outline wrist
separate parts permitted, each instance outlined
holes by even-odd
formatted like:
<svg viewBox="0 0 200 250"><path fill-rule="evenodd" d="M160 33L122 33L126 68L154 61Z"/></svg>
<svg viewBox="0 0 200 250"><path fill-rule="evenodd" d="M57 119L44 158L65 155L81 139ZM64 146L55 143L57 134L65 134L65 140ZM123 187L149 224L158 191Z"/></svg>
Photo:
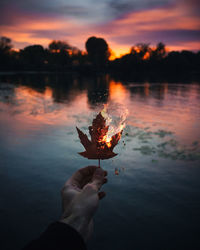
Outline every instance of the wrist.
<svg viewBox="0 0 200 250"><path fill-rule="evenodd" d="M85 241L87 240L88 228L89 223L87 219L82 216L73 214L72 214L68 216L60 219L60 222L67 224L73 228L82 236Z"/></svg>

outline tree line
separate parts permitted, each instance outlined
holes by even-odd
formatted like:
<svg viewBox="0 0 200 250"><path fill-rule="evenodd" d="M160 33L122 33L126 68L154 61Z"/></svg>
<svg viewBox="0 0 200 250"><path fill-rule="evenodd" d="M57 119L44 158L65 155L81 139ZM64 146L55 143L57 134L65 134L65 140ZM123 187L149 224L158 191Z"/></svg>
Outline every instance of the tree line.
<svg viewBox="0 0 200 250"><path fill-rule="evenodd" d="M86 52L80 50L64 41L54 40L45 48L41 45L31 45L19 50L20 51L14 50L11 39L6 37L0 37L0 71L5 71L9 70L18 71L65 71L81 71L85 73L96 72L110 72L118 74L130 75L136 72L184 72L182 71L198 72L200 67L200 51L193 53L195 52L185 50L181 51L173 51L167 52L165 44L159 42L154 49L151 45L143 42L131 47L129 53L126 54L114 60L109 60L112 52L104 38L98 38L93 36L93 37L88 38L85 44Z"/></svg>

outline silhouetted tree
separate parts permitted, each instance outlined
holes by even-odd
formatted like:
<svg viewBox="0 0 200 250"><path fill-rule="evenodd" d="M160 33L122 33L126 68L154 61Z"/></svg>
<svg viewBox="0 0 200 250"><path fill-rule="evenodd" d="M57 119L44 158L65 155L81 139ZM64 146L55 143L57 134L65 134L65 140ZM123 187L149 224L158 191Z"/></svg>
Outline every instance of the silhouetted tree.
<svg viewBox="0 0 200 250"><path fill-rule="evenodd" d="M4 70L5 69L10 68L8 67L12 64L11 55L11 48L13 47L11 41L11 39L3 36L1 37L0 38L0 69Z"/></svg>
<svg viewBox="0 0 200 250"><path fill-rule="evenodd" d="M165 44L161 42L156 45L156 48L151 48L149 53L148 70L151 71L152 71L156 69L157 71L161 71L165 70L164 61L164 60L166 56L166 51Z"/></svg>
<svg viewBox="0 0 200 250"><path fill-rule="evenodd" d="M55 53L57 53L69 50L70 48L71 50L71 46L66 42L64 41L54 40L49 44L48 48L49 46L49 51Z"/></svg>
<svg viewBox="0 0 200 250"><path fill-rule="evenodd" d="M89 57L89 59L93 64L95 66L98 68L103 68L101 67L105 66L108 61L109 55L110 57L109 47L106 41L102 38L98 38L93 36L94 37L91 37L87 40L85 45L86 47L87 52Z"/></svg>
<svg viewBox="0 0 200 250"><path fill-rule="evenodd" d="M147 74L152 78L158 75L169 73L174 76L179 72L179 77L184 72L198 76L200 65L200 52L195 53L187 50L166 52L165 44L161 42L157 44L155 48L150 47L149 43L139 43L131 47L130 52L112 61L108 61L111 51L106 41L102 38L92 37L88 38L85 45L87 52L83 52L64 41L54 40L50 43L48 49L44 49L41 45L34 45L28 46L19 51L12 49L12 43L10 38L2 36L0 39L0 70L38 70L61 71L78 71L83 73L89 75L95 71L104 71L111 72L115 74L122 74L118 77L125 77L130 79L134 76L142 76L145 78Z"/></svg>
<svg viewBox="0 0 200 250"><path fill-rule="evenodd" d="M146 58L150 52L151 48L150 50L149 44L143 43L139 43L135 46L132 46L130 52L130 54L134 55L137 59L138 60L142 60L146 59Z"/></svg>
<svg viewBox="0 0 200 250"><path fill-rule="evenodd" d="M23 65L25 68L41 70L43 66L45 61L45 52L44 48L40 45L31 45L33 46L28 46L24 48L24 49L20 51L20 55L21 61Z"/></svg>
<svg viewBox="0 0 200 250"><path fill-rule="evenodd" d="M52 68L52 69L57 70L66 70L68 66L69 66L71 62L69 53L71 53L73 48L66 42L65 41L53 40L49 45L49 51L48 62Z"/></svg>
<svg viewBox="0 0 200 250"><path fill-rule="evenodd" d="M86 53L84 53L80 50L75 47L72 47L70 55L71 59L72 66L76 68L79 68L84 66L84 63L85 65L87 61L87 57Z"/></svg>
<svg viewBox="0 0 200 250"><path fill-rule="evenodd" d="M152 61L159 61L163 59L166 55L166 51L165 44L164 45L161 41L160 43L158 43L155 49L151 49L150 57Z"/></svg>
<svg viewBox="0 0 200 250"><path fill-rule="evenodd" d="M115 68L117 65L117 70L115 71L120 71L124 72L127 76L133 74L131 73L136 72L145 71L147 67L148 62L147 60L149 57L151 49L149 46L149 44L143 43L139 43L131 47L130 52L130 53L123 56L120 59L116 60L116 64L114 61Z"/></svg>
<svg viewBox="0 0 200 250"><path fill-rule="evenodd" d="M199 53L195 53L191 51L188 51L184 50L180 52L179 51L175 51L169 52L167 57L165 59L165 64L168 69L172 71L177 71L181 72L186 71L197 71L198 73L200 66L200 62Z"/></svg>
<svg viewBox="0 0 200 250"><path fill-rule="evenodd" d="M159 43L158 43L155 51L157 52L158 58L159 59L163 59L164 58L166 54L166 51L165 44L161 42Z"/></svg>
<svg viewBox="0 0 200 250"><path fill-rule="evenodd" d="M1 37L0 38L0 50L1 52L8 53L11 49L13 47L11 43L11 39L3 36Z"/></svg>

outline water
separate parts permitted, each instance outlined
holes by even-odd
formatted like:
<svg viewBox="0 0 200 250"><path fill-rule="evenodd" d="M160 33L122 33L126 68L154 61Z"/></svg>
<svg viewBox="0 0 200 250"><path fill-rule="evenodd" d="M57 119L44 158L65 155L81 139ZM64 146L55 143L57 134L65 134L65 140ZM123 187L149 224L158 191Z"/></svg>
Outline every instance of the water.
<svg viewBox="0 0 200 250"><path fill-rule="evenodd" d="M194 82L186 83L154 83L124 82L116 81L107 76L96 77L90 78L66 75L5 75L0 76L0 193L1 249L18 249L30 240L38 236L46 227L49 223L58 219L61 213L60 190L66 179L75 171L81 167L93 164L97 165L97 161L82 158L77 152L81 152L83 148L79 141L75 128L77 126L87 133L92 120L102 107L104 103L110 103L129 110L126 127L121 140L114 150L119 155L112 159L102 161L102 167L108 171L108 183L102 188L107 194L105 199L100 202L100 206L95 219L94 233L89 244L89 249L141 250L152 249L199 249L197 232L200 220L200 132L199 128L200 120L200 85Z"/></svg>

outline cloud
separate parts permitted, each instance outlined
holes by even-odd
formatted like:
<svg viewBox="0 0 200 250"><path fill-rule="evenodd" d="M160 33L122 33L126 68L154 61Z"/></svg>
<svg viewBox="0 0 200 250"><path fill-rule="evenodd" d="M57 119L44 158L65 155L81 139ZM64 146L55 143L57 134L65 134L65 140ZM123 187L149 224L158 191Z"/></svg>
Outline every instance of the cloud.
<svg viewBox="0 0 200 250"><path fill-rule="evenodd" d="M54 39L58 39L67 41L72 45L78 47L82 49L84 48L84 44L88 36L92 36L94 30L90 28L90 26L79 23L73 22L70 18L60 17L59 18L55 17L50 17L39 14L35 15L23 14L19 11L15 10L13 13L12 18L8 24L1 24L0 36L6 36L11 38L14 45L18 48L22 48L25 46L32 44L40 44L47 47L50 42Z"/></svg>
<svg viewBox="0 0 200 250"><path fill-rule="evenodd" d="M31 44L40 44L46 47L51 40L56 39L64 40L77 47L84 49L87 38L93 35L105 38L112 49L116 51L118 55L127 52L131 46L139 42L149 42L153 45L158 42L162 41L172 48L185 48L196 49L200 47L199 26L200 19L196 12L198 2L195 0L178 0L174 1L164 0L106 0L99 1L89 0L82 1L78 0L71 2L64 0L20 0L16 1L12 0L2 0L0 3L0 35L9 36L13 41L14 45L21 48L26 45Z"/></svg>
<svg viewBox="0 0 200 250"><path fill-rule="evenodd" d="M107 35L112 41L124 43L129 44L136 42L140 42L149 40L152 41L163 40L162 37L167 41L179 40L186 41L194 39L195 41L199 39L199 17L191 16L186 14L184 9L172 6L167 8L157 8L149 10L139 11L130 13L123 16L118 19L111 22L104 26L99 26L98 31Z"/></svg>
<svg viewBox="0 0 200 250"><path fill-rule="evenodd" d="M177 4L181 6L186 10L188 14L199 17L200 13L200 5L199 0L177 0Z"/></svg>
<svg viewBox="0 0 200 250"><path fill-rule="evenodd" d="M101 23L111 18L106 10L106 6L104 1L100 1L84 0L85 1L77 0L70 1L64 0L22 0L17 0L19 1L11 0L1 0L0 5L0 20L5 23L10 22L10 18L13 19L9 12L10 9L16 9L16 11L24 13L26 15L42 15L45 17L54 17L61 18L65 17L70 18L75 21L81 21L85 23Z"/></svg>
<svg viewBox="0 0 200 250"><path fill-rule="evenodd" d="M139 0L141 1L135 0L109 0L109 1L108 5L111 11L112 12L117 16L115 17L119 17L125 14L127 14L133 12L144 10L157 8L160 7L169 5L173 2L175 1L171 0Z"/></svg>
<svg viewBox="0 0 200 250"><path fill-rule="evenodd" d="M181 30L166 30L150 31L150 32L147 30L140 34L139 38L138 39L138 35L129 35L121 37L116 37L115 40L116 41L120 44L125 44L130 45L134 45L141 42L149 43L153 43L153 44L157 43L161 41L167 44L175 44L180 42L196 42L200 41L200 35L199 31L195 30L185 30L179 29Z"/></svg>
<svg viewBox="0 0 200 250"><path fill-rule="evenodd" d="M19 12L26 14L33 15L42 15L48 17L65 17L70 18L75 21L81 21L85 23L101 24L109 21L114 20L125 14L135 11L141 10L150 9L160 6L165 6L173 1L173 0L114 0L103 0L99 1L95 0L75 0L71 1L67 0L17 0L0 0L0 19L3 14L4 23L9 22L9 18L13 17L9 14L9 10L15 9Z"/></svg>

